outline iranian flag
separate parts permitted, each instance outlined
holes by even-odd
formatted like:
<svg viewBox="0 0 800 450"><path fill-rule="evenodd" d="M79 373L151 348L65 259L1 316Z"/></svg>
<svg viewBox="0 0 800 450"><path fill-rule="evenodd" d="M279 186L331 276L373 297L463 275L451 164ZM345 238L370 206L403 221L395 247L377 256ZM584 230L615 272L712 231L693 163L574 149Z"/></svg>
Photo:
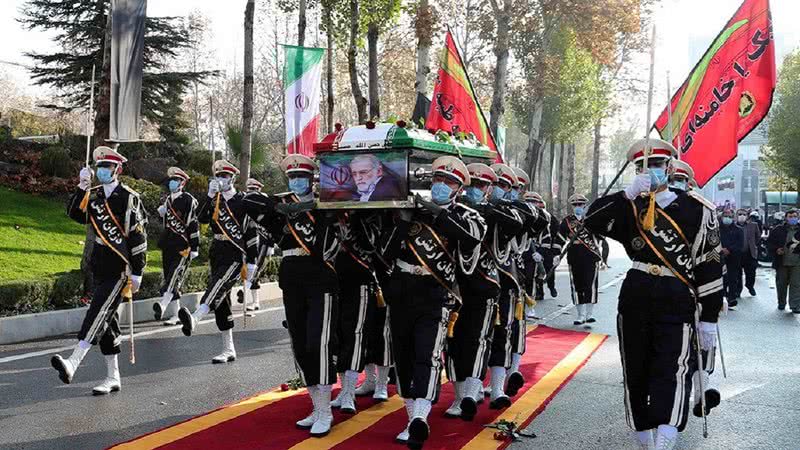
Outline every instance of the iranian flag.
<svg viewBox="0 0 800 450"><path fill-rule="evenodd" d="M319 108L321 95L321 71L324 49L284 45L286 59L284 69L285 109L285 120L287 153L292 155L296 153L313 156L313 144L317 141L320 116Z"/></svg>
<svg viewBox="0 0 800 450"><path fill-rule="evenodd" d="M655 126L663 139L670 141L681 151L682 159L692 166L697 184L702 187L737 155L738 142L745 138L763 119L769 111L776 82L775 53L771 18L768 0L745 0L717 37L671 100L672 118L669 117L669 106L664 110L656 121Z"/></svg>
<svg viewBox="0 0 800 450"><path fill-rule="evenodd" d="M451 33L447 31L446 44L441 56L440 65L428 115L426 120L425 127L433 131L443 130L454 134L460 132L473 133L479 141L494 151L498 150L480 106L460 54ZM499 152L497 161L502 161Z"/></svg>

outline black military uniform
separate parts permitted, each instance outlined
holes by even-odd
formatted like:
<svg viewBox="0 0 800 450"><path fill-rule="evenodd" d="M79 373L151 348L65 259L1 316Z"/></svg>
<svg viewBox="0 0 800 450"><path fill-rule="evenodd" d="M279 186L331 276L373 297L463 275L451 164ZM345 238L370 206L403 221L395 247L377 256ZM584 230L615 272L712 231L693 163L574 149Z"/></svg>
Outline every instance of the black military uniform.
<svg viewBox="0 0 800 450"><path fill-rule="evenodd" d="M251 218L247 215L244 202L245 194L234 190L232 186L233 178L239 171L234 166L226 161L216 161L214 171L216 175L226 174L230 176L228 181L231 185L227 191L215 192L210 188L209 195L198 212L199 223L209 224L213 235L209 256L211 272L206 290L200 301L200 305L193 314L184 306L178 311L184 335L190 336L200 319L209 311L213 311L218 329L222 332L223 352L212 359L212 363L224 363L234 361L236 357L232 334L234 323L230 293L235 284L245 278L245 264L249 267L254 267L258 246L258 236Z"/></svg>
<svg viewBox="0 0 800 450"><path fill-rule="evenodd" d="M75 372L91 346L99 343L101 352L105 356L108 373L104 382L92 390L95 395L101 395L120 390L120 378L117 356L120 352L120 329L117 310L123 296L129 297L138 290L146 263L147 239L145 228L147 218L141 208L141 202L137 193L117 180L120 166L127 160L114 150L101 146L94 150L93 158L98 167L98 179L103 185L90 189L91 172L87 167L81 171L79 188L74 192L67 205L67 215L80 224L91 224L96 240L94 244L89 263L93 276L93 297L77 336L78 342L71 356L64 360L59 354L52 357L51 364L59 373L60 379L65 383L70 383Z"/></svg>
<svg viewBox="0 0 800 450"><path fill-rule="evenodd" d="M377 308L385 309L385 304L378 305L377 293L379 287L373 259L378 243L381 227L381 214L377 212L362 211L344 212L341 218L342 238L338 255L335 264L340 286L339 307L340 314L336 332L339 344L337 368L342 382L342 388L332 406L341 408L342 412L355 413L355 393L358 374L365 368L369 336L376 333L371 328L383 328L383 321L378 322Z"/></svg>
<svg viewBox="0 0 800 450"><path fill-rule="evenodd" d="M464 420L472 420L477 412L477 404L489 362L489 358L492 347L492 338L498 317L497 302L501 289L500 277L495 256L497 248L496 242L506 241L522 227L522 221L518 213L507 205L483 203L475 204L467 201L466 197L462 197L462 201L480 213L486 222L487 232L483 242L480 247L477 264L472 267L463 262L458 265L457 279L463 302L454 330L453 337L449 339L447 344L448 378L455 382L456 397L453 404L446 414L460 417ZM481 164L479 170L474 167L479 164L469 164L470 174L473 179L494 175L489 167Z"/></svg>
<svg viewBox="0 0 800 450"><path fill-rule="evenodd" d="M258 294L261 286L260 281L263 275L265 269L267 257L271 255L271 251L275 244L275 239L267 228L259 224L263 217L255 216L253 224L256 229L259 240L256 260L255 265L256 269L248 288L251 299L244 299L245 292L240 290L239 302L244 303L248 316L255 316L249 311L254 311L260 309ZM265 196L267 195L260 192L264 185L253 178L247 180L248 195L252 194Z"/></svg>
<svg viewBox="0 0 800 450"><path fill-rule="evenodd" d="M676 189L662 191L655 195L653 215L647 214L651 204L648 197L638 195L636 186L650 185L649 174L644 174L631 186L632 194L620 192L599 199L591 205L584 225L592 231L622 242L633 263L620 289L617 322L625 385L625 401L629 426L640 432L658 428L656 444L671 449L678 437L668 430L682 431L687 421L692 374L696 367L695 320L713 325L717 320L722 303L722 273L719 232L714 205L693 192L689 193ZM656 154L678 154L667 142L651 139L638 142L629 150L629 160L642 159L642 146L648 146Z"/></svg>
<svg viewBox="0 0 800 450"><path fill-rule="evenodd" d="M536 243L536 250L542 257L542 265L547 277L536 277L535 282L536 286L535 291L535 299L539 301L544 299L544 288L546 283L552 297L556 297L555 280L553 269L554 258L560 255L561 247L555 241L554 237L557 235L560 223L555 217L544 209L539 209L545 213L548 221L548 225L542 228L535 237Z"/></svg>
<svg viewBox="0 0 800 450"><path fill-rule="evenodd" d="M197 254L199 247L199 227L197 217L197 211L198 201L190 194L181 190L169 195L158 212L162 214L164 229L158 241L158 245L162 252L162 266L164 283L159 291L162 296L162 301L153 304L155 319L160 320L170 301L181 299L180 287L188 270L193 254ZM167 175L174 179L188 180L188 176L181 169L171 168Z"/></svg>
<svg viewBox="0 0 800 450"><path fill-rule="evenodd" d="M602 252L598 238L586 228L581 225L583 219L578 217L574 214L569 214L562 220L557 237L558 244L562 247L577 233L577 237L567 251L567 261L569 265L572 296L573 303L576 307L578 314L574 324L578 325L595 322L591 309L598 300L598 287L599 265L602 258ZM586 198L575 194L569 201L573 206L586 204Z"/></svg>

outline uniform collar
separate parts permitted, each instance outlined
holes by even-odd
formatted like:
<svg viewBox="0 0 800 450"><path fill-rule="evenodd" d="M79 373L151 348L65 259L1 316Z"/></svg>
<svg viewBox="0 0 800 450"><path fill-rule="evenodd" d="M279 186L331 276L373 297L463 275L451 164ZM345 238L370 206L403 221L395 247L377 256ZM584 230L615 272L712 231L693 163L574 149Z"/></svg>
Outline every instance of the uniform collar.
<svg viewBox="0 0 800 450"><path fill-rule="evenodd" d="M170 194L170 198L173 200L177 199L179 197L183 194L183 191L181 190L175 192Z"/></svg>
<svg viewBox="0 0 800 450"><path fill-rule="evenodd" d="M229 190L221 192L225 200L228 201L235 196L237 192L235 188L231 187Z"/></svg>
<svg viewBox="0 0 800 450"><path fill-rule="evenodd" d="M119 180L115 180L111 183L102 185L105 196L105 198L109 198L119 184Z"/></svg>

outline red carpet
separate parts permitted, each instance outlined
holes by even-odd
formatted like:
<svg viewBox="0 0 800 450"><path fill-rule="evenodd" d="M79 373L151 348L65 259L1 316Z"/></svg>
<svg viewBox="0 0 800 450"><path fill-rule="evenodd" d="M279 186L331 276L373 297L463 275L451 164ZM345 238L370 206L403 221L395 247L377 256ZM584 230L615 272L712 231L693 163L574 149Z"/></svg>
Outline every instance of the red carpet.
<svg viewBox="0 0 800 450"><path fill-rule="evenodd" d="M117 446L112 449L157 449L178 450L201 449L251 449L326 448L345 449L406 448L394 442L394 437L406 426L407 416L401 400L395 394L394 388L390 386L391 401L377 405L371 398L358 399L358 414L353 416L334 413L334 426L330 435L322 439L309 438L308 431L296 429L294 423L309 413L312 405L305 390L289 392L271 391ZM444 385L439 402L434 406L429 418L432 435L425 445L425 449L504 448L507 444L492 439L493 431L482 426L503 418L522 424L530 423L545 407L562 386L571 379L604 340L605 336L539 326L527 334L527 350L520 368L527 382L514 399L514 404L505 411L489 410L487 401L482 404L473 422L444 418L443 413L453 400L452 384Z"/></svg>

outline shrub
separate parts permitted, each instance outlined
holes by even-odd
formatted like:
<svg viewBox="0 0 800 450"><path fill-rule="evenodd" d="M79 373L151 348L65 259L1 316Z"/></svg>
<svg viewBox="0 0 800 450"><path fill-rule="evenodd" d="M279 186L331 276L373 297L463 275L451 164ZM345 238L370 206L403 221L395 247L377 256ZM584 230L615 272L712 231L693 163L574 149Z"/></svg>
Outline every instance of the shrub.
<svg viewBox="0 0 800 450"><path fill-rule="evenodd" d="M82 277L80 271L76 270L47 278L25 281L4 283L0 284L0 316L7 316L71 308L83 306L79 301L81 295ZM193 265L189 270L182 287L184 293L204 291L208 282L209 270L208 265L195 261ZM144 274L140 290L134 295L134 300L158 297L163 278L161 272L148 272ZM262 280L276 281L280 257L268 258Z"/></svg>
<svg viewBox="0 0 800 450"><path fill-rule="evenodd" d="M40 167L42 174L54 177L66 178L74 175L76 171L68 149L61 146L54 145L47 148L42 154L40 161Z"/></svg>
<svg viewBox="0 0 800 450"><path fill-rule="evenodd" d="M179 162L184 165L184 170L190 170L199 174L210 174L212 170L212 156L210 151L199 150L186 153L186 157Z"/></svg>

